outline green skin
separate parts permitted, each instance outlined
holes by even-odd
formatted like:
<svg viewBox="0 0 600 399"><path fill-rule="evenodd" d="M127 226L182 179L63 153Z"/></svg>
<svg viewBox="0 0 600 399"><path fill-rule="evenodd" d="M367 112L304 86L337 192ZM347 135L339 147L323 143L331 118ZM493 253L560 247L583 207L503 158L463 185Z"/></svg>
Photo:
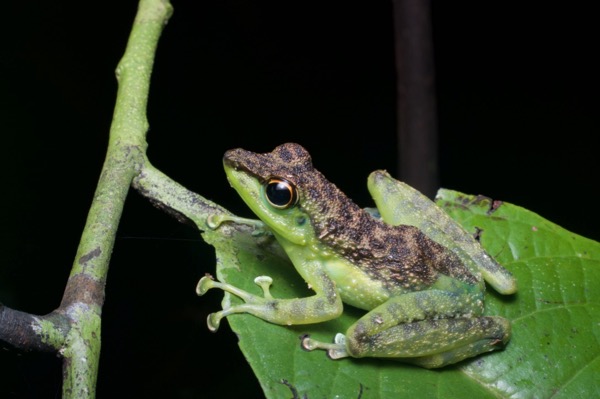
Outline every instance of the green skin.
<svg viewBox="0 0 600 399"><path fill-rule="evenodd" d="M333 343L324 343L305 336L301 346L307 350L324 349L332 359L347 357L371 357L394 358L428 368L442 367L485 352L503 348L510 338L510 322L504 318L483 316L485 280L501 293L510 294L516 292L516 283L511 274L487 255L475 240L426 197L380 170L369 176L369 189L378 205L382 220L358 207L313 167L310 155L299 145L287 142L270 153L259 154L239 149L229 150L224 157L224 166L229 181L246 203L278 240L299 273L316 294L307 298L274 299L268 290L272 280L267 276L260 276L254 281L263 288L264 296L256 296L231 285L205 277L198 282L197 293L202 296L208 289L218 288L240 297L244 302L208 316L208 327L215 332L223 318L231 314L248 313L275 324L288 325L317 323L337 318L342 312L344 303L366 310L366 314L343 334L337 334ZM209 225L214 228L224 221L255 224L260 222L234 217L221 216L210 218Z"/></svg>

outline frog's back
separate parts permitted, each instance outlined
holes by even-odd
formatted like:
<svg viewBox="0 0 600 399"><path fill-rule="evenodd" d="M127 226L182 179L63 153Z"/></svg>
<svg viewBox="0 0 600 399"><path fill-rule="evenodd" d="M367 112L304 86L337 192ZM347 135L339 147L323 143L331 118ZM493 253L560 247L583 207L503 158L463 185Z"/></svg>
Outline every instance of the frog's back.
<svg viewBox="0 0 600 399"><path fill-rule="evenodd" d="M309 156L294 146L290 154L299 154L298 159L286 154L288 170L281 171L282 175L293 180L301 196L299 204L310 218L316 237L329 250L348 260L350 265L356 265L360 270L390 289L408 291L425 289L435 284L442 275L469 285L479 285L482 278L478 275L473 275L456 254L429 238L416 227L404 225L392 226L374 217L357 205L313 167Z"/></svg>
<svg viewBox="0 0 600 399"><path fill-rule="evenodd" d="M392 290L415 291L428 288L435 284L442 275L469 285L480 285L481 278L473 274L454 253L429 238L416 227L403 225L391 226L373 217L356 206L357 214L350 223L336 223L336 234L325 234L323 243L358 267L362 271Z"/></svg>
<svg viewBox="0 0 600 399"><path fill-rule="evenodd" d="M409 291L426 289L433 285L443 276L447 276L454 280L463 282L468 285L478 285L482 278L478 275L473 275L454 253L429 238L416 227L408 226L391 226L375 218L359 207L313 167L311 158L307 151L298 144L286 143L267 154L254 154L240 149L229 151L227 157L231 162L235 162L237 167L245 169L261 180L266 181L274 176L285 179L297 187L298 195L298 205L308 217L314 230L314 236L328 252L337 254L338 258L346 260L344 268L357 268L374 282L378 283L390 291Z"/></svg>

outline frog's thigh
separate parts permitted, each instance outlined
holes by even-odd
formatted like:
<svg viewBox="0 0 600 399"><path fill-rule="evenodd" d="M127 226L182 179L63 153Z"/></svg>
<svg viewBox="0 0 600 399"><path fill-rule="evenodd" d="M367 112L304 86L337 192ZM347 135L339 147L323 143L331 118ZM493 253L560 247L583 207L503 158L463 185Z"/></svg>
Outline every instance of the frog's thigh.
<svg viewBox="0 0 600 399"><path fill-rule="evenodd" d="M431 368L444 366L481 353L500 348L508 341L510 334L510 325L507 320L499 317L477 317L480 312L480 307L474 307L464 298L454 294L435 290L408 294L393 298L362 317L346 333L346 350L352 357L387 357L400 358L418 365Z"/></svg>
<svg viewBox="0 0 600 399"><path fill-rule="evenodd" d="M371 335L402 323L409 323L415 321L438 318L445 318L469 314L475 316L481 315L483 311L483 293L463 295L448 291L433 289L408 293L393 297L369 312L360 319L349 329L348 334L360 334L364 331L368 331Z"/></svg>
<svg viewBox="0 0 600 399"><path fill-rule="evenodd" d="M479 354L501 348L507 343L510 335L510 325L508 321L500 317L477 317L473 318L457 318L430 320L401 324L372 335L367 333L350 335L346 337L347 350L353 357L377 357L400 358L406 361L428 368L442 367Z"/></svg>
<svg viewBox="0 0 600 399"><path fill-rule="evenodd" d="M502 317L480 317L472 319L448 319L447 321L463 331L468 331L460 342L466 342L469 338L472 342L466 343L460 346L435 354L418 357L401 359L405 362L411 363L426 368L436 368L456 363L460 361L477 355L495 350L502 349L508 342L510 338L510 322ZM466 321L462 326L460 320L461 320Z"/></svg>

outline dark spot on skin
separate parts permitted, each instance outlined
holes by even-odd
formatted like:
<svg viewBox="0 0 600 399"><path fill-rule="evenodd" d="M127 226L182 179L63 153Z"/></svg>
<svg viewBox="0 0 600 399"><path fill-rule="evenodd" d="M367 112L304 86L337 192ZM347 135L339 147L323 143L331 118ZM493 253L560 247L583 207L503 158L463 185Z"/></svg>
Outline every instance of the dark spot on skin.
<svg viewBox="0 0 600 399"><path fill-rule="evenodd" d="M323 299L317 299L314 303L313 305L314 311L319 313L324 312L325 308L325 303Z"/></svg>
<svg viewBox="0 0 600 399"><path fill-rule="evenodd" d="M404 320L406 315L401 306L400 306L396 303L390 303L386 310L393 319L398 320Z"/></svg>
<svg viewBox="0 0 600 399"><path fill-rule="evenodd" d="M333 305L336 303L337 299L337 290L334 282L327 276L322 276L322 281L324 281L325 282L324 293L327 301L329 305Z"/></svg>
<svg viewBox="0 0 600 399"><path fill-rule="evenodd" d="M276 311L278 308L278 304L276 300L272 300L274 301L269 301L265 303L265 307L274 311Z"/></svg>
<svg viewBox="0 0 600 399"><path fill-rule="evenodd" d="M279 154L282 160L287 161L291 161L292 157L292 156L288 149L283 147L279 153Z"/></svg>
<svg viewBox="0 0 600 399"><path fill-rule="evenodd" d="M366 326L364 321L359 320L355 325L352 330L352 334L347 337L347 347L348 351L352 354L361 353L361 348L373 346L373 335L369 335L370 328Z"/></svg>

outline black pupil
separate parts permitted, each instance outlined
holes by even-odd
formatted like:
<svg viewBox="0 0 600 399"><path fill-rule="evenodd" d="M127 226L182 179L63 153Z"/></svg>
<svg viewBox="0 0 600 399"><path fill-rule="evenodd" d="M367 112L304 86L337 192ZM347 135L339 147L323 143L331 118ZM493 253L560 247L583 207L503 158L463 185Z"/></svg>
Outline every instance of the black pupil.
<svg viewBox="0 0 600 399"><path fill-rule="evenodd" d="M293 205L293 187L287 181L276 180L268 183L266 187L266 195L268 199L274 206L283 207Z"/></svg>

